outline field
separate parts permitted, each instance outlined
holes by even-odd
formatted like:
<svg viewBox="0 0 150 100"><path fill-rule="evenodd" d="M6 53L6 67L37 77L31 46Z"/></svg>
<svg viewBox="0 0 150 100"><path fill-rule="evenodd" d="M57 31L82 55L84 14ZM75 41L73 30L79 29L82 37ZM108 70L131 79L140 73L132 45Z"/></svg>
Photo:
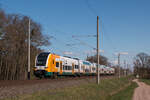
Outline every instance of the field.
<svg viewBox="0 0 150 100"><path fill-rule="evenodd" d="M100 82L100 85L95 84L94 82L92 83L87 83L77 86L68 87L60 89L53 89L45 91L42 91L26 95L24 95L18 96L14 98L8 98L3 100L131 100L133 92L134 89L137 85L131 81L132 79L131 75L130 77L123 77L119 79L117 78L105 79ZM125 99L120 99L120 98L124 98Z"/></svg>

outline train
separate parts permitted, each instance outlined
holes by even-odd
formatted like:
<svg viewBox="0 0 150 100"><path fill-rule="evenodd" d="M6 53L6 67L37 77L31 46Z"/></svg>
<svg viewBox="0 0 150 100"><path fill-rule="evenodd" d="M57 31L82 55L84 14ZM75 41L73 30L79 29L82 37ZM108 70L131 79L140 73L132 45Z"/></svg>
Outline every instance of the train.
<svg viewBox="0 0 150 100"><path fill-rule="evenodd" d="M37 55L35 61L35 65L33 69L34 75L39 78L44 78L42 77L48 78L46 77L51 77L55 78L59 76L80 76L78 77L85 75L96 75L97 73L96 69L97 64L96 63L92 63L88 61L77 59L79 58L73 58L65 56L59 56L59 55L48 52L41 52L41 53ZM100 74L105 75L113 75L115 73L115 69L104 65L99 65L99 70Z"/></svg>

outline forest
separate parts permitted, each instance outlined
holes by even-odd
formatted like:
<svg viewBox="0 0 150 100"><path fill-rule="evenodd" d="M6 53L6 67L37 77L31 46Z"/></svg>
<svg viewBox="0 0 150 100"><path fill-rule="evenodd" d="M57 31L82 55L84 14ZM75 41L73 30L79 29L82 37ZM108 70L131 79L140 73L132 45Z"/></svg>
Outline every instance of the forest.
<svg viewBox="0 0 150 100"><path fill-rule="evenodd" d="M32 20L30 17L19 14L8 14L2 9L0 9L0 80L23 80L27 79L28 59L28 36L29 30L28 32L29 26L29 20L30 18L31 38L31 77L32 75L32 69L34 66L35 58L38 53L42 51L41 46L45 46L50 45L50 42L48 37L44 35L43 34L42 30L42 26L38 23Z"/></svg>

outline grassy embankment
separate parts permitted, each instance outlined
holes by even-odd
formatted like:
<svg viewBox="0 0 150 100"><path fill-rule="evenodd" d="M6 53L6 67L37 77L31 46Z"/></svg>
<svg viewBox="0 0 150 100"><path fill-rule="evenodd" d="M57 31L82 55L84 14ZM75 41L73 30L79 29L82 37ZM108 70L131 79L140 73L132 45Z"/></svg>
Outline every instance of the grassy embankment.
<svg viewBox="0 0 150 100"><path fill-rule="evenodd" d="M150 85L150 79L140 79L140 81L141 81L149 85Z"/></svg>
<svg viewBox="0 0 150 100"><path fill-rule="evenodd" d="M119 92L111 96L108 100L132 100L133 95L134 91L135 88L139 86L134 82L131 83L131 84Z"/></svg>
<svg viewBox="0 0 150 100"><path fill-rule="evenodd" d="M71 87L69 88L60 89L50 90L43 92L42 91L40 92L28 95L23 95L13 99L14 100L131 100L134 88L137 86L136 83L131 82L130 77L123 77L119 79L118 78L106 79L101 81L100 85L96 85L95 83L88 83L84 85ZM11 100L9 99L4 99L7 100ZM12 100L12 98L10 99Z"/></svg>

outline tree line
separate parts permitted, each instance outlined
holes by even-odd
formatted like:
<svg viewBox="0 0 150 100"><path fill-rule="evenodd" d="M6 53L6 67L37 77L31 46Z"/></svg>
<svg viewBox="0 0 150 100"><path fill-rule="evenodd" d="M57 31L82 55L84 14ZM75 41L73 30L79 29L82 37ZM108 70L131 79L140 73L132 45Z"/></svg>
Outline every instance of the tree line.
<svg viewBox="0 0 150 100"><path fill-rule="evenodd" d="M142 52L142 53L137 54L134 60L134 73L135 75L139 75L140 78L150 78L150 55L147 54Z"/></svg>
<svg viewBox="0 0 150 100"><path fill-rule="evenodd" d="M111 64L108 62L108 58L104 56L100 55L99 56L99 64L102 65L106 65L106 66ZM87 56L86 60L91 62L92 63L97 63L97 55L93 55L95 56Z"/></svg>
<svg viewBox="0 0 150 100"><path fill-rule="evenodd" d="M114 68L115 70L115 75L119 75L119 68L120 70L120 75L122 76L129 75L131 72L130 67L129 69L126 65L127 68L124 68L120 66L120 69L118 65L114 65L109 62L107 57L103 56L104 55L99 55L99 64L102 65L108 66ZM88 56L86 59L86 60L91 62L92 63L97 63L97 55L92 55L94 56Z"/></svg>
<svg viewBox="0 0 150 100"><path fill-rule="evenodd" d="M4 10L0 9L0 80L22 80L27 79L28 58L28 30L29 26L28 25L29 21L29 17L27 16L22 15L18 14L7 14ZM31 72L35 62L35 56L41 51L40 47L43 46L50 45L49 38L43 35L41 25L38 23L37 23L30 18L31 36Z"/></svg>

